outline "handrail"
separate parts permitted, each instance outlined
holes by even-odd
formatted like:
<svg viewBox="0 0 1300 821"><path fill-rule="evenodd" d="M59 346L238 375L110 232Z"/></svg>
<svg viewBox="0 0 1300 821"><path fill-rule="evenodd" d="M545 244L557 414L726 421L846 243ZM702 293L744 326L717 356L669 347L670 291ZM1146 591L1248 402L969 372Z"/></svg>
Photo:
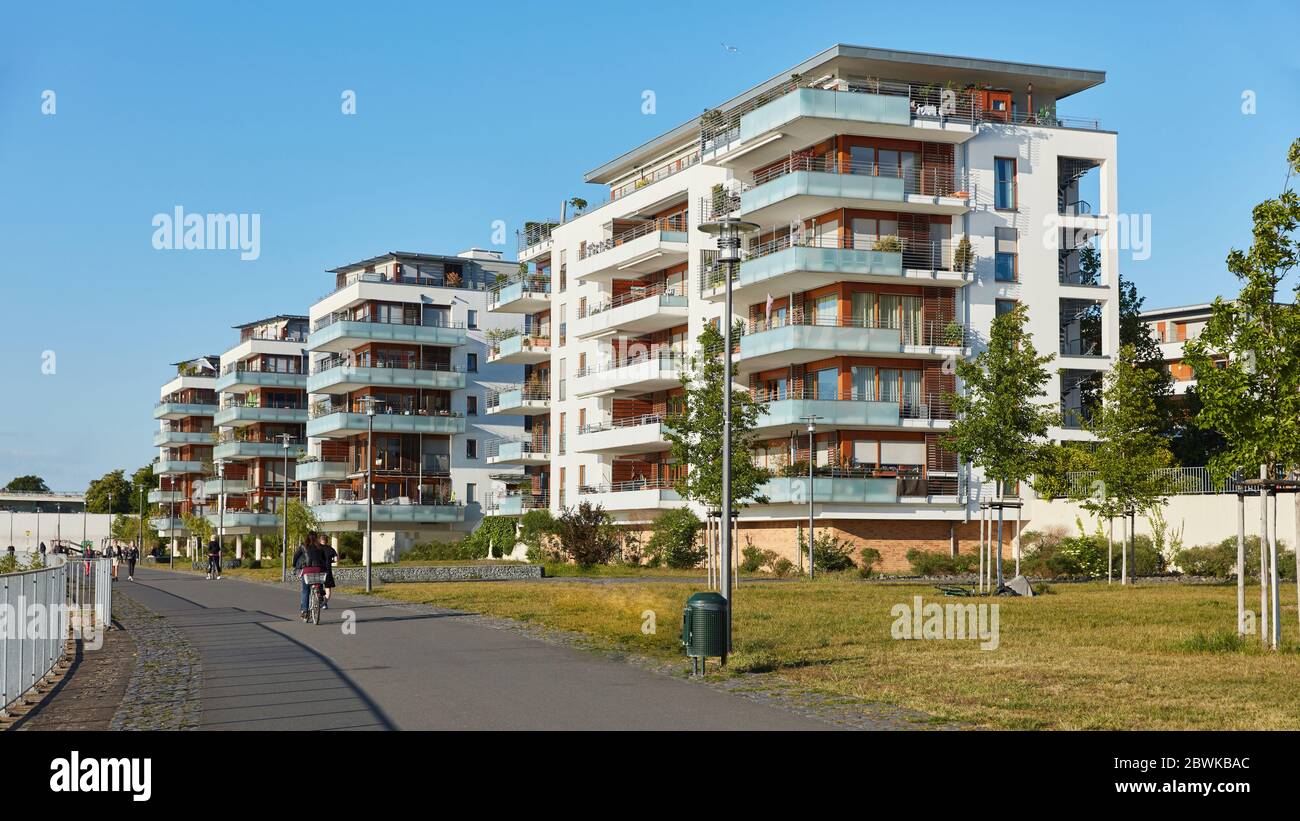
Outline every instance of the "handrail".
<svg viewBox="0 0 1300 821"><path fill-rule="evenodd" d="M289 375L304 375L307 370L288 370L288 371L265 367L260 360L251 361L247 360L226 364L221 371L222 376L234 373L267 373ZM301 364L295 366L301 368Z"/></svg>
<svg viewBox="0 0 1300 821"><path fill-rule="evenodd" d="M911 323L894 319L866 319L838 316L827 318L810 316L806 313L802 316L783 319L751 319L746 322L744 331L746 335L793 326L857 328L872 330L894 330L898 332L901 344L906 345L959 347L969 343L971 330L954 320L946 321L924 320L919 323Z"/></svg>
<svg viewBox="0 0 1300 821"><path fill-rule="evenodd" d="M688 356L672 351L661 351L656 353L644 354L637 357L626 357L598 365L593 365L578 369L574 374L575 378L598 373L644 364L658 360L661 368L665 366L665 362L681 367L687 360Z"/></svg>
<svg viewBox="0 0 1300 821"><path fill-rule="evenodd" d="M969 243L963 246L961 240L919 240L897 235L855 235L849 232L843 235L823 236L804 234L785 234L764 242L751 245L742 257L742 263L793 247L821 249L859 250L901 254L904 269L949 270L956 272L969 272L973 266L974 252ZM721 274L716 278L721 281Z"/></svg>
<svg viewBox="0 0 1300 821"><path fill-rule="evenodd" d="M655 424L661 424L666 421L666 416L662 414L644 414L639 416L627 417L622 419L586 424L579 427L578 434L586 434L602 432L629 427L636 427Z"/></svg>
<svg viewBox="0 0 1300 821"><path fill-rule="evenodd" d="M637 479L592 485L581 485L578 489L578 494L612 493L659 489L675 489L676 485L675 480L660 478L652 479Z"/></svg>
<svg viewBox="0 0 1300 821"><path fill-rule="evenodd" d="M579 259L586 259L646 235L665 231L684 232L688 230L689 222L689 212L683 212L664 218L657 218L594 243L584 243L580 250Z"/></svg>
<svg viewBox="0 0 1300 821"><path fill-rule="evenodd" d="M352 317L345 312L335 312L320 318L313 323L312 331L316 332L337 323L344 322L363 324L386 325L401 325L455 329L462 329L466 327L463 321L449 321L427 322L421 316L415 321L408 322L403 318L396 320L384 320L364 318L360 319Z"/></svg>
<svg viewBox="0 0 1300 821"><path fill-rule="evenodd" d="M461 367L448 363L409 360L403 361L380 360L365 364L356 363L354 356L335 356L320 359L315 365L312 375L317 375L340 367L406 370L441 372L461 372Z"/></svg>
<svg viewBox="0 0 1300 821"><path fill-rule="evenodd" d="M408 415L457 418L462 417L464 413L443 409L431 409L419 407L413 405L404 405L394 408L391 404L385 403L375 409L375 415L383 416L402 415ZM337 413L345 413L367 415L367 403L360 401L350 403L333 404L328 401L321 401L312 405L309 410L309 418L314 419Z"/></svg>
<svg viewBox="0 0 1300 821"><path fill-rule="evenodd" d="M549 441L541 441L531 438L518 438L502 437L489 440L485 442L486 454L488 458L499 456L501 446L507 444L520 444L522 453L545 454L550 452Z"/></svg>
<svg viewBox="0 0 1300 821"><path fill-rule="evenodd" d="M504 281L493 285L489 290L489 304L498 304L501 290L517 284L523 284L523 292L528 293L544 293L549 294L551 290L551 279L549 275L529 274L525 275L516 275L508 278Z"/></svg>
<svg viewBox="0 0 1300 821"><path fill-rule="evenodd" d="M756 389L751 392L754 402L761 404L783 401L826 401L879 402L899 405L899 418L910 419L928 419L937 420L954 419L955 415L943 394L925 394L923 401L921 396L883 400L875 390L860 391L856 389L823 391L818 389L814 383L808 383L801 389L788 388L784 390ZM914 368L900 368L904 370L919 370Z"/></svg>
<svg viewBox="0 0 1300 821"><path fill-rule="evenodd" d="M551 396L549 385L514 385L503 388L488 389L486 393L487 408L500 407L500 395L517 392L521 394L521 401L549 401Z"/></svg>
<svg viewBox="0 0 1300 821"><path fill-rule="evenodd" d="M969 186L957 184L965 182L966 174L948 166L909 166L873 162L841 161L838 154L813 155L802 153L790 157L762 170L754 175L753 187L757 187L790 174L798 172L815 172L903 180L905 193L932 196L953 196L967 192Z"/></svg>
<svg viewBox="0 0 1300 821"><path fill-rule="evenodd" d="M614 297L586 306L584 310L579 311L578 318L590 317L613 309L654 297L665 296L686 296L686 290L685 281L671 285L660 283L654 285L639 287Z"/></svg>

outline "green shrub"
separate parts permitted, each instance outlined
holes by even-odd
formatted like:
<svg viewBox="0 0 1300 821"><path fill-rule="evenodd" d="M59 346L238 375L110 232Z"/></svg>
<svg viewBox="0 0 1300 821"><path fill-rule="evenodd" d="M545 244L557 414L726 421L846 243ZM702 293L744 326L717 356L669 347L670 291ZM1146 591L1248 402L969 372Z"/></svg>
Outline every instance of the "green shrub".
<svg viewBox="0 0 1300 821"><path fill-rule="evenodd" d="M742 572L755 573L760 571L765 567L773 570L776 563L781 560L778 553L772 550L762 549L749 545L742 550L742 557L741 568Z"/></svg>
<svg viewBox="0 0 1300 821"><path fill-rule="evenodd" d="M939 576L958 575L973 572L978 568L978 556L974 554L959 554L955 557L947 553L913 549L906 552L906 558L911 566L913 574L923 576Z"/></svg>
<svg viewBox="0 0 1300 821"><path fill-rule="evenodd" d="M647 551L671 568L680 569L696 567L705 557L706 549L697 536L703 525L694 512L687 508L678 508L662 513L653 523L653 534L647 545Z"/></svg>
<svg viewBox="0 0 1300 821"><path fill-rule="evenodd" d="M1182 573L1189 575L1228 578L1233 576L1236 564L1237 548L1236 537L1229 537L1216 544L1203 545L1182 549L1175 554L1174 562ZM1248 536L1245 541L1245 572L1248 577L1258 577L1260 565L1259 555L1261 539L1257 536ZM1279 579L1294 580L1295 574L1294 551L1281 549L1278 555L1278 565Z"/></svg>
<svg viewBox="0 0 1300 821"><path fill-rule="evenodd" d="M541 563L558 558L557 552L548 548L549 540L556 535L557 522L548 509L530 509L520 518L517 538L526 546L526 556L530 562Z"/></svg>
<svg viewBox="0 0 1300 821"><path fill-rule="evenodd" d="M361 564L363 560L363 534L356 532L339 533L339 545L338 550L341 563L350 564Z"/></svg>
<svg viewBox="0 0 1300 821"><path fill-rule="evenodd" d="M851 556L853 543L846 539L841 539L824 529L815 535L813 546L813 563L816 570L827 572L837 572L853 569L855 565ZM798 546L801 557L807 553L807 542L802 530L799 535Z"/></svg>
<svg viewBox="0 0 1300 821"><path fill-rule="evenodd" d="M793 568L793 564L788 558L780 557L772 564L772 572L779 578L784 578L790 575Z"/></svg>
<svg viewBox="0 0 1300 821"><path fill-rule="evenodd" d="M858 568L859 575L863 578L869 578L873 576L875 565L881 561L881 553L876 549L867 547L862 549L859 553L860 560Z"/></svg>
<svg viewBox="0 0 1300 821"><path fill-rule="evenodd" d="M556 537L560 547L567 557L580 566L586 567L608 563L618 552L622 543L622 535L602 506L583 501L573 508L566 508L556 522Z"/></svg>

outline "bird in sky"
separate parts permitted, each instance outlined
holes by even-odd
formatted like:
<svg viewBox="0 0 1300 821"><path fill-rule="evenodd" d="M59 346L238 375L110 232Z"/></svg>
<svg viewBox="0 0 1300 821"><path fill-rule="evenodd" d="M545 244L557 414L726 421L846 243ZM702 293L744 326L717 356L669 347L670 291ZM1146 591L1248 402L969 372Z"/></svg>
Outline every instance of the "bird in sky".
<svg viewBox="0 0 1300 821"><path fill-rule="evenodd" d="M738 51L737 47L722 43L724 50L730 53L735 53Z"/></svg>

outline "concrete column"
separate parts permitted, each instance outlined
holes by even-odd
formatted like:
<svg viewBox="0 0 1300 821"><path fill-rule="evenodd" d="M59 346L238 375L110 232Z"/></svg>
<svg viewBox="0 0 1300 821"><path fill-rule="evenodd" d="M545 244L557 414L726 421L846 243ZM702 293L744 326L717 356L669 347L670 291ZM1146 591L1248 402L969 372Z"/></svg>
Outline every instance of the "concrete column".
<svg viewBox="0 0 1300 821"><path fill-rule="evenodd" d="M255 560L260 561L262 558L262 537L258 534L255 538Z"/></svg>
<svg viewBox="0 0 1300 821"><path fill-rule="evenodd" d="M179 540L175 538L170 539L171 556L174 558L180 556Z"/></svg>
<svg viewBox="0 0 1300 821"><path fill-rule="evenodd" d="M238 534L235 538L235 559L243 559L243 536Z"/></svg>

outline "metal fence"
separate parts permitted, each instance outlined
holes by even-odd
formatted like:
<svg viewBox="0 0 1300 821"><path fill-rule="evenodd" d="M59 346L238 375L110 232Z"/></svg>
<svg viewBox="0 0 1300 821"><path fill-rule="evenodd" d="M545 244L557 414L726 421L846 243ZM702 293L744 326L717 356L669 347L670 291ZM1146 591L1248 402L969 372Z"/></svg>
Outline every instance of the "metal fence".
<svg viewBox="0 0 1300 821"><path fill-rule="evenodd" d="M67 640L71 637L89 638L102 635L111 618L111 559L50 556L46 567L0 575L0 608L7 626L0 633L0 714L48 677L67 652ZM21 556L22 560L30 562L30 556Z"/></svg>
<svg viewBox="0 0 1300 821"><path fill-rule="evenodd" d="M1243 477L1235 474L1220 482L1215 482L1207 467L1182 467L1156 470L1153 474L1160 493L1167 495L1197 495L1235 493L1238 488L1237 482ZM1066 473L1067 487L1067 497L1072 498L1085 498L1094 494L1094 484L1099 480L1096 471L1074 471Z"/></svg>

